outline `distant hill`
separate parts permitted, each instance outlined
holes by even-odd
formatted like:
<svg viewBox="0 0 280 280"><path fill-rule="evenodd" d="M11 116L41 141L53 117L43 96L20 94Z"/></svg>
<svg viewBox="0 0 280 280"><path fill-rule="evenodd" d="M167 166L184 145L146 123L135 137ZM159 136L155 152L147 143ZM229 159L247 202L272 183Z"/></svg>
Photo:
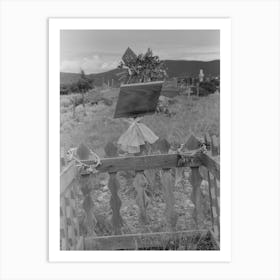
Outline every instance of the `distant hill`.
<svg viewBox="0 0 280 280"><path fill-rule="evenodd" d="M197 76L201 68L207 76L209 74L215 76L220 74L220 60L215 60L206 62L204 61L198 61L176 60L164 60L165 64L167 68L167 73L170 78L175 77L180 77L188 75L193 76ZM123 70L118 69L114 69L109 71L101 73L95 74L91 74L87 75L89 78L94 79L96 85L102 85L103 82L108 83L109 80L111 86L112 80L115 84L119 84L116 74ZM64 84L67 85L78 81L80 74L78 73L72 73L60 72L60 84Z"/></svg>
<svg viewBox="0 0 280 280"><path fill-rule="evenodd" d="M94 80L95 85L101 85L104 83L102 82L108 83L109 80L111 85L113 79L115 83L120 83L118 82L118 78L116 75L117 73L123 71L120 69L114 69L106 72L95 74L88 74L87 76L92 79ZM80 74L78 73L72 73L60 72L60 84L66 85L77 82L80 77Z"/></svg>
<svg viewBox="0 0 280 280"><path fill-rule="evenodd" d="M212 75L216 76L220 74L220 60L215 60L207 62L203 61L196 61L174 60L166 60L165 63L167 70L168 75L170 78L175 77L185 76L188 75L193 76L197 76L201 68L202 69L203 69L204 74L207 75Z"/></svg>

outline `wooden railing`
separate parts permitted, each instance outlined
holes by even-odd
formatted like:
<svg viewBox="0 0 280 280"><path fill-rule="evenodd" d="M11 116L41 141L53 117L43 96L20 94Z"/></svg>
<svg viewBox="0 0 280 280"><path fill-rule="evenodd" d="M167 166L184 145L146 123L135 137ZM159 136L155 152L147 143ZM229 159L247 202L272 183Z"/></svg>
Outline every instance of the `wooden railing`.
<svg viewBox="0 0 280 280"><path fill-rule="evenodd" d="M162 146L159 150L162 154L155 154L138 156L118 157L116 147L110 142L105 148L107 157L101 159L101 165L96 168L98 172L109 172L109 178L108 187L111 193L110 204L112 211L112 215L111 224L113 228L113 236L109 237L101 237L94 235L95 218L93 211L93 202L90 195L91 189L89 185L89 176L80 176L73 161L61 172L60 185L60 236L61 250L88 250L92 248L97 248L103 244L108 244L102 249L131 249L131 244L137 240L137 236L123 235L121 229L123 225L123 220L120 213L121 204L121 200L118 193L119 187L119 183L117 177L117 172L122 171L135 170L135 175L133 185L137 193L136 202L139 208L139 220L144 224L148 223L147 216L147 207L145 201L145 194L144 190L147 178L153 183L154 170L161 170L160 174L162 190L166 205L166 219L170 227L170 231L167 235L173 232L176 236L183 234L188 235L187 231L179 233L175 233L176 219L174 191L175 185L175 179L170 170L176 167L176 172L180 172L180 169L188 167L192 170L189 179L192 186L192 192L191 199L194 205L193 217L198 227L194 230L199 230L199 225L204 218L203 211L203 198L201 192L201 184L202 180L207 180L209 189L209 197L211 217L211 228L209 229L215 240L219 245L220 231L220 185L219 142L217 137L206 135L203 141L208 151L206 152L201 149L201 141L192 136L186 141L184 152L180 152L171 154L167 153L169 149L168 143ZM88 232L92 232L94 236L83 237L80 233L79 225L77 216L78 202L77 196L80 189L84 197L82 205L86 214L88 228ZM130 247L124 246L122 240L127 240ZM88 165L92 163L89 159L82 162ZM149 234L156 237L159 233ZM110 244L116 244L110 247Z"/></svg>

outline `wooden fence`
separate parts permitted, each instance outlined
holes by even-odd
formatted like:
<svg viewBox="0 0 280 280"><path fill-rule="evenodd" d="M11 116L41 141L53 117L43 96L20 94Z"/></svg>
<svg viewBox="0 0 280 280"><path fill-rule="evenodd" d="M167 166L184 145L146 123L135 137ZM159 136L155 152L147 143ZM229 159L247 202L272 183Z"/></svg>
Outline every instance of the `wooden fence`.
<svg viewBox="0 0 280 280"><path fill-rule="evenodd" d="M82 191L84 198L82 203L88 219L89 231L94 232L95 220L94 214L92 210L93 203L90 196L91 189L87 184L89 175L81 177L74 162L72 162L62 171L60 179L60 250L82 250L101 249L105 250L132 249L139 249L145 243L143 240L148 237L154 241L153 248L160 238L160 236L167 236L171 235L176 238L180 237L181 235L188 236L199 230L199 224L203 218L203 197L201 191L201 181L205 179L208 183L211 220L211 228L209 230L200 230L200 234L206 234L210 232L216 243L219 247L220 229L220 188L219 139L214 135L210 137L207 133L202 141L208 151L201 149L201 141L192 135L185 144L184 151L172 154L168 153L169 145L167 142L161 150L162 154L122 157L117 157L117 151L111 143L106 146L105 151L108 158L101 158L101 164L96 168L98 172L109 172L109 180L108 187L111 193L110 204L112 211L112 218L111 223L114 235L110 236L90 236L84 237L80 232L77 214L78 193L82 179L83 188ZM150 171L161 169L161 184L164 198L166 202L166 219L170 226L170 232L162 234L158 233L141 234L141 238L137 235L122 235L123 220L120 213L121 204L121 200L118 194L119 184L117 177L117 172L135 170L135 175L133 184L137 192L136 201L140 211L139 219L145 224L147 220L146 206L144 189L146 176L153 182L153 174L155 173ZM192 186L192 192L191 199L194 205L193 217L198 227L193 231L175 232L176 217L174 191L175 186L174 177L169 170L176 168L176 172L187 167L191 169L189 180ZM93 164L89 159L82 162L88 164Z"/></svg>

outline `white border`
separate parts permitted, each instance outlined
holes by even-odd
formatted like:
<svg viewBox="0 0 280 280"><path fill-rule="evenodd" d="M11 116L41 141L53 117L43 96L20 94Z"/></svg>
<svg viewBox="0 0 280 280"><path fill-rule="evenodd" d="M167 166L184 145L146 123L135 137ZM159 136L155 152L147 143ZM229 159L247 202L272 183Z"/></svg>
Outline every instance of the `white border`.
<svg viewBox="0 0 280 280"><path fill-rule="evenodd" d="M230 36L231 23L230 19L226 18L203 19L183 18L170 19L156 18L121 18L96 18L94 19L49 19L49 261L56 262L145 262L218 262L229 262L231 259L231 82L231 34ZM221 200L221 239L220 243L221 247L221 251L121 251L59 251L59 232L60 176L60 170L58 157L60 148L59 134L60 128L59 122L60 116L59 94L55 94L59 92L60 72L60 30L64 29L156 29L220 29L221 88Z"/></svg>

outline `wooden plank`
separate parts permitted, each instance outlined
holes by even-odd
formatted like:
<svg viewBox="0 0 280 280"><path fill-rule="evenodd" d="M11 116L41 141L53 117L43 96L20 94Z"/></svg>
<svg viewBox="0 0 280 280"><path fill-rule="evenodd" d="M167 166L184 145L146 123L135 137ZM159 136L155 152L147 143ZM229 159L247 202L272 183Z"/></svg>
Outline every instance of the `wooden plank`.
<svg viewBox="0 0 280 280"><path fill-rule="evenodd" d="M178 158L178 154L166 154L162 155L153 155L124 157L107 158L101 159L101 165L96 168L99 172L110 172L125 171L130 170L141 171L146 169L163 168L171 168L177 165ZM82 162L87 162L86 160Z"/></svg>
<svg viewBox="0 0 280 280"><path fill-rule="evenodd" d="M76 246L76 239L74 227L75 227L73 219L73 204L71 196L71 190L69 187L65 193L65 207L66 213L65 211L66 217L67 229L68 237L67 242L68 240L68 246L69 250L73 250Z"/></svg>
<svg viewBox="0 0 280 280"><path fill-rule="evenodd" d="M217 212L219 218L220 216L220 207L219 203L220 193L217 185L217 181L215 177L213 179L213 183L215 191L216 196Z"/></svg>
<svg viewBox="0 0 280 280"><path fill-rule="evenodd" d="M209 231L210 233L212 238L216 245L219 250L220 248L220 244L219 239L215 233L211 230Z"/></svg>
<svg viewBox="0 0 280 280"><path fill-rule="evenodd" d="M201 142L193 135L191 135L188 139L185 145L185 147L189 150L196 150L200 148L201 146Z"/></svg>
<svg viewBox="0 0 280 280"><path fill-rule="evenodd" d="M82 236L80 236L77 241L76 250L84 250L84 237Z"/></svg>
<svg viewBox="0 0 280 280"><path fill-rule="evenodd" d="M121 232L121 228L123 224L123 220L120 214L121 202L121 200L118 193L120 186L119 182L117 178L117 173L115 172L113 173L109 173L109 178L108 187L111 193L110 204L112 211L112 218L111 220L113 228L114 234L120 234ZM106 156L112 157L112 156L116 157L118 153L118 149L116 145L112 142L108 142L105 147L104 149L106 154Z"/></svg>
<svg viewBox="0 0 280 280"><path fill-rule="evenodd" d="M217 190L216 179L212 174L208 173L209 174L208 179L209 186L210 190L210 197L212 210L213 222L212 224L213 230L218 239L220 235L220 208L219 208L217 196L218 196Z"/></svg>
<svg viewBox="0 0 280 280"><path fill-rule="evenodd" d="M121 199L119 198L118 191L120 187L120 185L116 176L116 173L110 173L110 176L108 186L111 192L110 204L112 211L112 223L115 235L116 234L120 234L121 232L121 228L123 224L123 222L122 218L120 214L121 203Z"/></svg>
<svg viewBox="0 0 280 280"><path fill-rule="evenodd" d="M157 169L155 168L167 169L175 167L189 167L194 164L199 164L197 155L189 154L182 154L184 158L184 161L180 161L180 165L178 161L182 156L178 154L161 154L159 155L149 155L141 156L119 157L105 158L101 159L101 165L96 168L99 172L109 172L109 173L113 172L133 170L138 171L142 171L148 169ZM89 160L82 161L82 162L89 165L94 163L93 161ZM206 163L208 162L202 157Z"/></svg>
<svg viewBox="0 0 280 280"><path fill-rule="evenodd" d="M148 248L152 248L161 247L168 244L171 240L174 244L181 238L193 237L197 235L203 235L208 233L208 230L189 230L187 231L169 232L165 232L138 234L131 234L110 236L94 237L85 237L84 244L85 250L134 250Z"/></svg>
<svg viewBox="0 0 280 280"><path fill-rule="evenodd" d="M121 86L119 95L114 116L114 118L124 118L131 117L135 118L136 117L155 113L156 108L161 91L162 86L164 81L155 81L157 82L139 83L127 84Z"/></svg>
<svg viewBox="0 0 280 280"><path fill-rule="evenodd" d="M208 180L207 178L208 184L208 192L209 196L210 212L211 216L212 228L214 231L215 218L214 220L213 211L213 203L211 191L211 183L210 174L208 170L207 174Z"/></svg>
<svg viewBox="0 0 280 280"><path fill-rule="evenodd" d="M212 156L217 156L219 154L218 149L218 140L216 136L214 135L212 135L211 141L212 139L211 144Z"/></svg>
<svg viewBox="0 0 280 280"><path fill-rule="evenodd" d="M195 207L194 209L193 216L198 227L200 225L203 220L203 213L201 197L201 191L200 187L202 180L202 178L199 172L199 168L197 167L191 167L191 173L190 180L192 187L192 192L191 199Z"/></svg>
<svg viewBox="0 0 280 280"><path fill-rule="evenodd" d="M62 195L62 197L60 197L60 234L61 250L67 250L68 248L68 231L67 227L66 210L65 203L65 199Z"/></svg>
<svg viewBox="0 0 280 280"><path fill-rule="evenodd" d="M137 55L134 53L132 49L128 47L122 57L123 62L126 64L128 64L136 60L137 59Z"/></svg>
<svg viewBox="0 0 280 280"><path fill-rule="evenodd" d="M93 191L91 179L89 176L82 176L80 179L80 189L82 193L84 198L83 201L82 206L84 210L86 215L84 221L84 225L87 230L87 234L96 235L95 231L95 227L97 223L97 219L96 219L94 211L94 203L92 198L91 195L92 189Z"/></svg>
<svg viewBox="0 0 280 280"><path fill-rule="evenodd" d="M60 176L60 194L62 195L70 184L71 184L76 177L77 173L77 169L74 161L72 161L62 172Z"/></svg>
<svg viewBox="0 0 280 280"><path fill-rule="evenodd" d="M133 182L133 185L136 191L136 202L138 206L139 210L139 219L140 223L142 223L146 224L149 222L148 219L147 213L146 211L149 203L149 199L145 191L146 188L148 183L146 178L144 174L141 172L137 172Z"/></svg>
<svg viewBox="0 0 280 280"><path fill-rule="evenodd" d="M171 146L169 142L164 138L159 138L156 142L151 145L152 149L152 151L157 152L159 152L163 154L167 154Z"/></svg>
<svg viewBox="0 0 280 280"><path fill-rule="evenodd" d="M219 181L220 179L220 166L219 162L218 162L213 158L208 154L210 153L198 153L196 156L200 163L206 167Z"/></svg>
<svg viewBox="0 0 280 280"><path fill-rule="evenodd" d="M167 222L170 227L171 230L175 230L176 225L178 217L178 215L175 210L174 205L175 207L174 187L175 183L175 179L172 175L170 170L163 170L162 173L161 179L162 189L164 197L166 204L166 216Z"/></svg>
<svg viewBox="0 0 280 280"><path fill-rule="evenodd" d="M206 147L208 151L211 150L211 138L209 134L210 133L206 133L204 137L205 142L206 146Z"/></svg>

